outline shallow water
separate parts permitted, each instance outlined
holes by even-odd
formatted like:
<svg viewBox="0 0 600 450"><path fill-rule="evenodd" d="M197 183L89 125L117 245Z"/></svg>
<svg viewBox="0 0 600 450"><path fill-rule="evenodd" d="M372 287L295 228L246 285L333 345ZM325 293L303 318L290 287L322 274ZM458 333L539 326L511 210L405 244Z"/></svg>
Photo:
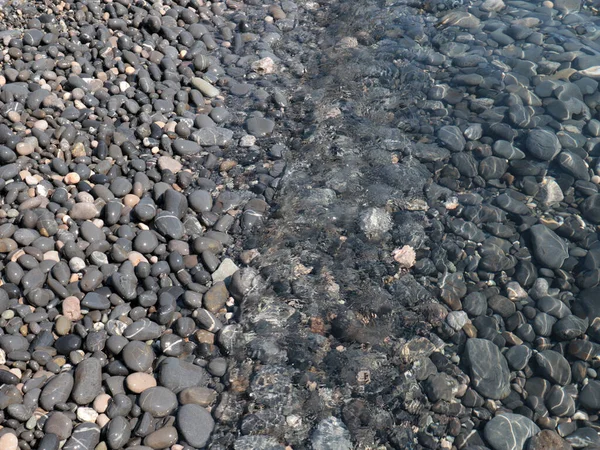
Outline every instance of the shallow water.
<svg viewBox="0 0 600 450"><path fill-rule="evenodd" d="M582 284L573 281L585 271L578 257L554 272L528 252L535 248L526 230L540 220L552 229L569 220L558 232L564 239L572 236L571 226L581 227L580 212L573 209L587 196L572 170L562 165L532 162L527 170L514 161L499 169L485 164L500 164L504 157L491 147L499 140L511 140L516 148L528 153L526 141L529 130L545 126L557 133L563 148L578 153L594 168L596 138L585 131L586 123L596 115L594 80L579 81L578 86L592 86L583 99L593 111L543 113L550 101L537 98L536 87L544 80L582 79L565 71L574 57L556 56L563 52L597 55L596 17L588 10L572 12L574 2L559 2L554 10L536 4L510 1L498 13L481 11L481 2L453 6L458 14L469 11L482 20L465 28L437 24L449 10L427 5L427 13L406 2L346 2L325 4L306 12L296 31L307 28L315 31L315 41L304 40L301 57L309 60L302 87L292 93L291 117L303 124L291 137L291 160L277 200L279 206L261 247L260 272L272 289L261 290L261 282L244 305L243 322L248 330L263 324L258 333L247 335L251 346L276 346L279 355L271 364L290 368L298 381L297 390L311 409L309 414L299 401L293 412L312 425L330 413L341 417L358 447L427 448L484 448L476 445L502 445L483 437L484 426L496 413L515 410L566 437L571 433L560 426L576 409L559 418L554 400L545 400L554 413L532 412L526 392L483 406L466 406L461 387L473 382L463 355L465 342L479 333L503 349L523 345L539 350L551 348L567 356L564 337L554 336L527 341L529 332L513 323L530 320L540 294L514 293L515 285L530 289L533 283L523 273L531 260L540 272L534 289L545 291L572 306ZM468 330L454 331L446 318L449 309L459 310L466 293L483 292L489 299L499 294L509 297L508 312L488 300L490 323L481 320ZM458 125L463 131L474 124L483 124L483 148L474 130L467 136L466 153L475 157L459 170L438 138L441 125ZM414 379L424 355L431 354L438 371L455 377L459 394L437 402L427 390L427 381ZM556 178L567 200L545 204L529 183L544 182L546 175ZM411 271L399 270L391 251L406 244L416 250L417 264ZM533 360L525 369L510 374L516 390L540 370ZM494 199L505 191L528 206L521 212ZM578 426L596 428L596 417L577 413ZM524 121L509 115L509 105L522 105L527 111ZM475 64L451 61L467 51L479 58ZM511 25L517 40L502 34L489 37L493 30ZM581 236L568 243L572 255L580 255L582 244ZM294 447L304 448L308 434L286 439ZM576 231L596 241L592 225ZM319 387L306 390L305 379L313 379ZM381 212L380 221L370 221L373 211ZM476 103L479 98L492 99L481 108ZM579 446L577 433L567 440ZM523 448L525 437L511 448ZM500 264L490 256L499 251ZM468 311L471 321L479 315ZM415 343L408 352L406 342Z"/></svg>

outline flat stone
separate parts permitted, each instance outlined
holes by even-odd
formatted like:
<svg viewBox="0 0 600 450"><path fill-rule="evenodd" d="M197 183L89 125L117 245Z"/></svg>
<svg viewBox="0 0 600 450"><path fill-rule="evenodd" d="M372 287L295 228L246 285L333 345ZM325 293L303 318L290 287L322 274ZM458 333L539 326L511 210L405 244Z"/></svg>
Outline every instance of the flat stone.
<svg viewBox="0 0 600 450"><path fill-rule="evenodd" d="M63 447L63 450L94 450L100 441L100 429L97 424L84 423L77 426L73 432L72 435L67 441Z"/></svg>
<svg viewBox="0 0 600 450"><path fill-rule="evenodd" d="M483 339L472 338L467 340L465 356L466 355L470 367L472 383L475 390L482 395L488 398L495 399L502 399L509 395L510 391L510 374L507 362L496 345L490 341Z"/></svg>
<svg viewBox="0 0 600 450"><path fill-rule="evenodd" d="M131 374L127 376L125 382L128 389L132 392L138 394L143 392L147 389L157 386L157 381L152 375L145 373L140 372L136 372Z"/></svg>
<svg viewBox="0 0 600 450"><path fill-rule="evenodd" d="M192 136L196 143L202 146L217 146L226 147L233 141L233 131L225 128L217 127L211 127L209 128L203 128L193 133Z"/></svg>
<svg viewBox="0 0 600 450"><path fill-rule="evenodd" d="M182 170L183 166L180 162L168 156L162 156L158 158L157 164L161 170L169 170L175 174Z"/></svg>
<svg viewBox="0 0 600 450"><path fill-rule="evenodd" d="M175 153L182 156L199 154L198 153L202 150L199 144L195 142L187 140L181 139L177 139L173 142L172 146Z"/></svg>
<svg viewBox="0 0 600 450"><path fill-rule="evenodd" d="M457 152L464 150L466 142L462 133L458 127L454 126L442 126L438 132L437 137L450 151Z"/></svg>
<svg viewBox="0 0 600 450"><path fill-rule="evenodd" d="M211 84L203 79L198 77L192 77L191 81L192 85L200 91L204 95L210 98L216 97L219 93L219 90Z"/></svg>
<svg viewBox="0 0 600 450"><path fill-rule="evenodd" d="M598 448L600 445L600 436L594 427L589 426L580 428L568 435L565 439L574 448L582 448L589 449Z"/></svg>
<svg viewBox="0 0 600 450"><path fill-rule="evenodd" d="M104 310L110 308L111 304L109 299L105 296L94 292L88 292L85 296L81 302L81 305L88 309L93 310Z"/></svg>
<svg viewBox="0 0 600 450"><path fill-rule="evenodd" d="M94 203L76 203L69 212L70 217L76 220L90 220L94 218L99 216L100 212Z"/></svg>
<svg viewBox="0 0 600 450"><path fill-rule="evenodd" d="M19 447L19 441L16 435L12 433L6 433L0 437L0 447L4 450L17 450Z"/></svg>
<svg viewBox="0 0 600 450"><path fill-rule="evenodd" d="M584 218L591 222L595 224L600 224L600 194L593 194L588 197L581 205L581 210Z"/></svg>
<svg viewBox="0 0 600 450"><path fill-rule="evenodd" d="M575 401L572 395L569 394L566 389L560 386L553 385L545 400L546 405L551 414L560 417L570 417L575 413L576 409Z"/></svg>
<svg viewBox="0 0 600 450"><path fill-rule="evenodd" d="M159 367L159 376L158 374L159 385L166 387L175 393L178 393L183 390L190 387L199 386L203 387L207 385L210 378L209 374L203 368L185 361L172 357L168 357L163 360Z"/></svg>
<svg viewBox="0 0 600 450"><path fill-rule="evenodd" d="M204 447L208 441L215 425L212 417L206 409L198 405L192 404L181 405L177 412L176 426L184 440L193 447L200 448Z"/></svg>
<svg viewBox="0 0 600 450"><path fill-rule="evenodd" d="M275 124L272 120L264 118L258 117L253 117L247 120L246 125L248 133L256 137L264 137L272 133L274 129Z"/></svg>
<svg viewBox="0 0 600 450"><path fill-rule="evenodd" d="M70 437L73 429L73 423L72 419L62 412L57 411L51 413L48 418L44 424L44 431L47 433L52 433L58 436L60 440L64 440Z"/></svg>
<svg viewBox="0 0 600 450"><path fill-rule="evenodd" d="M516 414L503 413L495 417L487 423L484 429L484 435L486 440L494 450L523 450L526 442L530 438L540 432L539 427L532 421L524 416Z"/></svg>
<svg viewBox="0 0 600 450"><path fill-rule="evenodd" d="M143 318L132 323L125 328L122 335L126 338L130 340L145 341L159 338L163 334L164 329L161 325L146 318Z"/></svg>
<svg viewBox="0 0 600 450"><path fill-rule="evenodd" d="M212 279L214 283L221 281L227 283L233 275L239 268L235 264L230 258L225 258L221 263L215 272L212 273Z"/></svg>
<svg viewBox="0 0 600 450"><path fill-rule="evenodd" d="M185 228L182 222L176 215L169 211L161 211L155 218L154 223L156 230L163 236L168 237L176 240L180 239L184 236L185 232Z"/></svg>
<svg viewBox="0 0 600 450"><path fill-rule="evenodd" d="M542 224L536 224L530 228L533 248L533 252L536 258L541 265L552 269L556 269L560 268L569 256L567 243L549 228Z"/></svg>
<svg viewBox="0 0 600 450"><path fill-rule="evenodd" d="M526 148L531 155L541 160L550 161L558 155L561 149L560 142L554 133L545 129L534 129L529 132L526 141Z"/></svg>
<svg viewBox="0 0 600 450"><path fill-rule="evenodd" d="M49 380L42 390L40 398L40 406L46 410L49 411L53 410L55 405L59 403L66 403L70 396L74 385L74 380L72 374L68 373L62 373L55 376Z"/></svg>
<svg viewBox="0 0 600 450"><path fill-rule="evenodd" d="M122 416L115 416L108 424L105 428L106 441L111 449L118 449L124 447L130 439L131 435L131 427L127 418Z"/></svg>
<svg viewBox="0 0 600 450"><path fill-rule="evenodd" d="M133 371L140 372L145 372L151 368L155 357L152 347L141 341L130 341L123 349L121 355L126 366Z"/></svg>
<svg viewBox="0 0 600 450"><path fill-rule="evenodd" d="M571 382L571 369L567 360L558 352L551 350L545 350L535 355L535 359L542 375L551 382L565 386Z"/></svg>
<svg viewBox="0 0 600 450"><path fill-rule="evenodd" d="M219 281L214 284L204 295L203 300L203 307L212 313L218 312L225 304L229 297L229 294L226 287L224 282Z"/></svg>
<svg viewBox="0 0 600 450"><path fill-rule="evenodd" d="M581 391L579 397L579 401L580 405L590 411L596 412L600 407L600 381L594 380L589 380L588 384L585 385Z"/></svg>
<svg viewBox="0 0 600 450"><path fill-rule="evenodd" d="M217 400L218 396L217 392L212 389L204 387L196 386L194 387L190 387L183 390L179 393L178 397L181 404L186 404L191 403L206 407L210 406L212 404Z"/></svg>
<svg viewBox="0 0 600 450"><path fill-rule="evenodd" d="M168 415L176 409L178 404L176 395L170 390L161 386L155 386L144 390L139 397L139 404L142 410L149 413L154 417L164 417Z"/></svg>
<svg viewBox="0 0 600 450"><path fill-rule="evenodd" d="M176 427L168 426L170 427L164 427L150 434L144 438L144 444L154 449L161 449L170 447L172 445L177 443L178 435Z"/></svg>
<svg viewBox="0 0 600 450"><path fill-rule="evenodd" d="M75 373L74 385L72 395L73 400L80 405L90 404L102 391L102 363L96 358L91 357L80 362L77 366Z"/></svg>
<svg viewBox="0 0 600 450"><path fill-rule="evenodd" d="M522 370L527 364L532 355L532 350L528 347L524 345L517 345L507 349L509 350L505 353L505 357L510 367L514 370Z"/></svg>

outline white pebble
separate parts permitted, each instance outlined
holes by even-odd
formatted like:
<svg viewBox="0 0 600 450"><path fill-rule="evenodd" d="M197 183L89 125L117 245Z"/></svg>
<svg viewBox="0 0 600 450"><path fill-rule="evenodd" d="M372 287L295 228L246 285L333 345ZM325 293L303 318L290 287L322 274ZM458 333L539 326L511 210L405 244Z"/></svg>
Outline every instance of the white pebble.
<svg viewBox="0 0 600 450"><path fill-rule="evenodd" d="M82 259L78 257L73 257L69 262L69 266L72 271L72 272L76 273L81 271L82 270L86 267L85 261Z"/></svg>
<svg viewBox="0 0 600 450"><path fill-rule="evenodd" d="M87 407L79 407L76 414L78 419L84 422L95 422L98 416L98 412L96 412L93 408Z"/></svg>

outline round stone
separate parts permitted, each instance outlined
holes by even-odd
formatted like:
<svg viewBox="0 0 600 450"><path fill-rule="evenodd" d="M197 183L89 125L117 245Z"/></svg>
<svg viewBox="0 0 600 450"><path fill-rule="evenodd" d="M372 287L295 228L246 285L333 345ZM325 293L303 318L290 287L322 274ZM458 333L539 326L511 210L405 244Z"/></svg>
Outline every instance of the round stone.
<svg viewBox="0 0 600 450"><path fill-rule="evenodd" d="M121 355L126 366L131 370L137 372L146 372L151 368L155 357L152 347L141 341L131 341L123 349Z"/></svg>
<svg viewBox="0 0 600 450"><path fill-rule="evenodd" d="M152 375L145 373L137 372L127 376L126 381L127 388L132 392L138 394L143 392L148 389L157 385L156 379Z"/></svg>
<svg viewBox="0 0 600 450"><path fill-rule="evenodd" d="M139 398L139 404L142 410L149 413L155 417L163 417L168 415L176 409L178 404L176 395L173 392L166 388L161 386L157 386L153 387L149 387L142 392Z"/></svg>
<svg viewBox="0 0 600 450"><path fill-rule="evenodd" d="M194 447L201 448L205 446L208 441L214 427L214 420L208 411L204 408L195 404L187 404L181 406L177 412L176 426L185 441Z"/></svg>
<svg viewBox="0 0 600 450"><path fill-rule="evenodd" d="M531 155L541 160L550 161L556 157L561 150L561 146L559 141L555 134L552 131L544 129L536 129L529 131L526 141L526 148Z"/></svg>

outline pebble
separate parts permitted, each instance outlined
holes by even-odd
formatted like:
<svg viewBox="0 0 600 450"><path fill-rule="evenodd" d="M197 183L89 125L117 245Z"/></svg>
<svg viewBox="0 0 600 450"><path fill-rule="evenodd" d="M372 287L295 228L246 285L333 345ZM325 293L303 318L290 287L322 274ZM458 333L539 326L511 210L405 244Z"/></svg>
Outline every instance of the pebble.
<svg viewBox="0 0 600 450"><path fill-rule="evenodd" d="M470 367L474 387L477 392L486 397L494 399L501 399L506 397L510 392L510 374L506 360L499 350L497 346L490 341L482 339L471 339L467 340L466 353Z"/></svg>
<svg viewBox="0 0 600 450"><path fill-rule="evenodd" d="M200 91L209 98L219 96L219 90L203 79L198 77L193 77L191 80L192 85Z"/></svg>
<svg viewBox="0 0 600 450"><path fill-rule="evenodd" d="M187 388L197 386L206 386L208 383L209 375L203 368L173 357L169 357L164 359L159 368L159 375L158 380L160 385L165 387L176 394Z"/></svg>
<svg viewBox="0 0 600 450"><path fill-rule="evenodd" d="M538 223L530 228L534 254L541 265L548 268L557 269L561 268L565 260L569 257L568 248L566 242L546 226Z"/></svg>
<svg viewBox="0 0 600 450"><path fill-rule="evenodd" d="M75 402L80 405L90 404L101 393L102 385L102 363L96 358L91 357L79 363L75 371L74 384L72 393L72 397Z"/></svg>
<svg viewBox="0 0 600 450"><path fill-rule="evenodd" d="M559 141L555 134L549 130L545 129L534 129L528 133L526 141L526 148L529 153L536 158L546 161L551 161L557 156L561 149L561 146Z"/></svg>
<svg viewBox="0 0 600 450"><path fill-rule="evenodd" d="M531 438L528 445L528 449L533 450L571 450L572 448L568 442L567 442L560 436L555 432L551 430L541 430L540 432Z"/></svg>
<svg viewBox="0 0 600 450"><path fill-rule="evenodd" d="M155 379L152 375L144 373L139 372L128 375L125 381L128 389L132 392L138 394L143 392L148 389L157 385Z"/></svg>
<svg viewBox="0 0 600 450"><path fill-rule="evenodd" d="M205 408L195 404L186 404L179 407L176 418L176 425L179 432L185 441L194 447L200 448L205 446L215 425L213 418Z"/></svg>
<svg viewBox="0 0 600 450"><path fill-rule="evenodd" d="M0 448L8 450L17 450L19 447L18 443L19 445L18 439L16 435L11 433L6 433L0 437Z"/></svg>
<svg viewBox="0 0 600 450"><path fill-rule="evenodd" d="M166 416L172 412L177 408L177 398L175 394L167 388L160 386L153 387L149 387L142 392L139 398L139 403L142 410L151 414L155 417L162 417Z"/></svg>
<svg viewBox="0 0 600 450"><path fill-rule="evenodd" d="M516 414L507 414L498 415L488 422L484 429L484 435L486 440L494 450L514 450L523 449L527 440L538 433L540 429L533 421L523 416Z"/></svg>
<svg viewBox="0 0 600 450"><path fill-rule="evenodd" d="M568 361L558 352L551 350L545 350L536 354L535 357L537 363L540 369L541 374L550 381L564 386L571 382L571 370Z"/></svg>

